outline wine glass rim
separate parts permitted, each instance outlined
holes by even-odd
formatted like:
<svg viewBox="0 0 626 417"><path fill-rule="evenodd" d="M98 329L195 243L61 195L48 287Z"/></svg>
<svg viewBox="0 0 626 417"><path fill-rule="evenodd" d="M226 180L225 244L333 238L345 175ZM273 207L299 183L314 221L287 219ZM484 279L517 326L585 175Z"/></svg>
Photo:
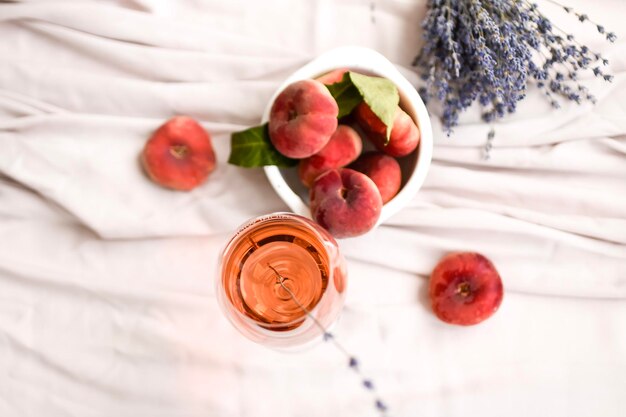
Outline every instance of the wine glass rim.
<svg viewBox="0 0 626 417"><path fill-rule="evenodd" d="M290 212L275 212L263 215L247 220L239 226L221 252L222 260L226 254L234 243L239 235L253 225L260 225L272 220L287 219L296 221L311 231L321 242L325 239L329 239L336 244L333 237L329 234L323 235L321 232L311 220L298 214ZM313 307L305 311L305 315L291 321L282 323L268 323L260 320L256 320L248 315L239 311L235 308L228 309L227 315L233 313L246 322L270 330L277 328L285 328L305 321L307 317L314 317L315 313L320 307L322 300L328 296L328 291L324 291L319 299ZM223 283L223 262L219 269L218 279L216 281L218 298L222 304L229 302ZM330 281L332 282L334 274L333 258L327 249L326 245L322 245L324 251L331 266L328 272ZM288 332L278 333L273 337L290 337Z"/></svg>

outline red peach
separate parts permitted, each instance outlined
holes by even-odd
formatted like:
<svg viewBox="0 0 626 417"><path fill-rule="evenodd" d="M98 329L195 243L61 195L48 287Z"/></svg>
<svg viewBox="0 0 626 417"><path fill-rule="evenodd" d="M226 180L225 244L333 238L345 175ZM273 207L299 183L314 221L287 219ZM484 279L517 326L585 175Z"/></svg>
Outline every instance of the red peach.
<svg viewBox="0 0 626 417"><path fill-rule="evenodd" d="M349 71L347 68L340 68L324 74L321 76L316 78L316 80L326 85L330 85L342 81L344 74Z"/></svg>
<svg viewBox="0 0 626 417"><path fill-rule="evenodd" d="M362 148L362 142L357 132L349 126L344 125L340 125L330 139L326 146L314 155L308 158L301 160L299 166L299 176L302 182L305 186L310 187L317 176L330 169L340 168L347 165L355 160L361 152Z"/></svg>
<svg viewBox="0 0 626 417"><path fill-rule="evenodd" d="M485 320L497 311L503 299L503 287L501 279L493 264L481 254L468 252L453 253L446 256L438 263L431 275L429 287L429 294L433 310L439 319L450 324L465 325L473 325Z"/></svg>
<svg viewBox="0 0 626 417"><path fill-rule="evenodd" d="M354 237L365 233L374 227L380 215L382 208L382 200L375 183L364 174L347 168L342 168L328 171L316 178L310 191L310 206L313 219L337 238Z"/></svg>
<svg viewBox="0 0 626 417"><path fill-rule="evenodd" d="M391 200L398 192L400 188L402 179L401 176L401 169L399 163L393 158L380 152L367 152L360 156L350 167L350 168L365 174L377 185L384 204Z"/></svg>
<svg viewBox="0 0 626 417"><path fill-rule="evenodd" d="M386 127L382 121L375 115L367 104L363 102L356 109L355 114L358 122L375 146L380 150L392 156L397 157L405 156L415 150L420 140L420 132L416 124L408 114L398 107L391 132L389 143L385 145L386 135Z"/></svg>
<svg viewBox="0 0 626 417"><path fill-rule="evenodd" d="M280 93L272 105L269 120L269 133L271 141L278 151L289 158L306 158L320 151L326 144L337 127L338 105L328 90L322 83L314 80L302 80L291 84Z"/></svg>
<svg viewBox="0 0 626 417"><path fill-rule="evenodd" d="M206 180L209 174L214 170L216 163L215 155L209 135L198 122L187 116L176 116L164 123L151 137L146 143L141 156L143 167L153 181L165 187L180 190L191 190Z"/></svg>

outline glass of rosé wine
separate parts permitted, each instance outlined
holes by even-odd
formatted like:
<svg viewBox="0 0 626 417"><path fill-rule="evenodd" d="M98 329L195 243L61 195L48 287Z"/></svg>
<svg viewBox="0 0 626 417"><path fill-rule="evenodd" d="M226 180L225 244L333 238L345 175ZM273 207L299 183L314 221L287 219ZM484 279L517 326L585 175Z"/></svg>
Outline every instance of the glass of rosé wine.
<svg viewBox="0 0 626 417"><path fill-rule="evenodd" d="M250 220L241 226L227 244L221 255L217 284L217 299L227 318L243 335L255 342L274 348L291 348L305 344L326 335L326 330L337 318L343 306L347 276L345 262L333 237L325 230L307 218L290 213L274 213Z"/></svg>

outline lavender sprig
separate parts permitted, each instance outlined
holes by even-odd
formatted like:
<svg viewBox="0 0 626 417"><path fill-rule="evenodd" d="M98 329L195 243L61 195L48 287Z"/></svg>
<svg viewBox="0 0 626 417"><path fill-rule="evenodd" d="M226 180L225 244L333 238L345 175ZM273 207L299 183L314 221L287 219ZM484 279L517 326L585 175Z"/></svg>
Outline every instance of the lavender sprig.
<svg viewBox="0 0 626 417"><path fill-rule="evenodd" d="M376 409L382 417L387 417L388 406L379 396L372 380L365 377L360 369L359 362L356 357L352 355L338 342L333 334L327 330L321 322L315 317L311 313L305 306L301 304L290 289L284 284L285 278L281 275L279 271L270 264L267 266L273 270L276 275L276 284L278 284L288 293L290 297L297 305L313 322L323 333L323 338L324 342L330 342L345 356L348 361L348 368L360 376L362 386L372 394L374 398L374 405Z"/></svg>
<svg viewBox="0 0 626 417"><path fill-rule="evenodd" d="M600 34L604 34L607 40L612 43L617 39L617 37L614 32L606 32L605 27L602 25L590 19L586 14L580 13L576 11L572 8L564 5L556 1L552 0L546 0L549 2L563 9L566 13L575 15L581 23L588 22L594 25Z"/></svg>
<svg viewBox="0 0 626 417"><path fill-rule="evenodd" d="M449 135L458 122L459 114L478 101L482 108L483 121L492 122L516 111L518 102L524 98L529 84L534 84L542 90L552 106L558 108L563 100L578 102L597 100L578 81L580 71L588 70L609 83L614 78L601 68L608 64L608 60L577 41L574 36L557 27L539 11L537 5L526 0L429 0L427 13L422 25L426 42L413 64L419 70L427 85L419 91L425 100L435 98L443 103L443 125ZM550 1L577 17L579 21L594 24L600 34L604 35L609 42L615 42L616 35L588 17L554 1Z"/></svg>

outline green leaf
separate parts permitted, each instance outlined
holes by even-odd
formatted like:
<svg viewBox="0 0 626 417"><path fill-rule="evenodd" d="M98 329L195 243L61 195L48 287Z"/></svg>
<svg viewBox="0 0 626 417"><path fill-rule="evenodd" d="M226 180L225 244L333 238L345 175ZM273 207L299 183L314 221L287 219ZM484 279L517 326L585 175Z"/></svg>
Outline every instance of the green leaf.
<svg viewBox="0 0 626 417"><path fill-rule="evenodd" d="M386 144L388 143L395 118L396 110L399 103L399 94L396 86L389 80L384 78L368 76L352 72L349 73L351 81L372 111L387 127L386 138Z"/></svg>
<svg viewBox="0 0 626 417"><path fill-rule="evenodd" d="M346 72L341 81L327 86L328 89L338 105L339 109L338 118L341 118L351 113L356 106L364 100L359 91L354 85L350 77L351 72Z"/></svg>
<svg viewBox="0 0 626 417"><path fill-rule="evenodd" d="M266 124L250 128L240 132L236 132L231 135L231 152L228 161L231 164L243 167L257 167L270 165L274 165L282 167L290 167L296 165L299 161L288 158L278 152L273 145L270 140L267 123Z"/></svg>

